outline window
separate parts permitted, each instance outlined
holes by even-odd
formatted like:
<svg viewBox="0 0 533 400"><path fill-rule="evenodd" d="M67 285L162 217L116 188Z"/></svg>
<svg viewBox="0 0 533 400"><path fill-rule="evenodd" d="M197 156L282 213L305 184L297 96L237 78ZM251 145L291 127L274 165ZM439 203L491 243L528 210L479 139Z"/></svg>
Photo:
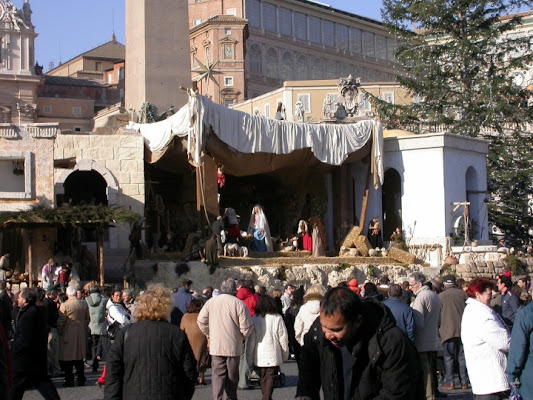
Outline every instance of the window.
<svg viewBox="0 0 533 400"><path fill-rule="evenodd" d="M291 80L293 76L294 70L294 66L292 57L291 53L287 52L285 52L282 57L281 66L282 70L281 71L281 79L286 80Z"/></svg>
<svg viewBox="0 0 533 400"><path fill-rule="evenodd" d="M95 62L95 70L97 71L101 71L102 69L102 62Z"/></svg>
<svg viewBox="0 0 533 400"><path fill-rule="evenodd" d="M387 38L381 35L375 35L375 49L376 57L381 60L386 60L387 58Z"/></svg>
<svg viewBox="0 0 533 400"><path fill-rule="evenodd" d="M225 99L224 101L224 105L225 107L229 107L233 106L234 102L234 100L232 99Z"/></svg>
<svg viewBox="0 0 533 400"><path fill-rule="evenodd" d="M73 115L77 116L81 115L81 108L79 107L72 107L72 111Z"/></svg>
<svg viewBox="0 0 533 400"><path fill-rule="evenodd" d="M191 63L193 67L194 68L198 67L198 62L196 52L195 52L193 53L192 54L192 63Z"/></svg>
<svg viewBox="0 0 533 400"><path fill-rule="evenodd" d="M43 113L50 114L52 111L52 107L47 105L46 104L43 108Z"/></svg>
<svg viewBox="0 0 533 400"><path fill-rule="evenodd" d="M226 10L226 15L237 16L237 9L235 8L230 8Z"/></svg>
<svg viewBox="0 0 533 400"><path fill-rule="evenodd" d="M363 54L366 56L371 57L375 57L374 33L364 31L362 34L363 50Z"/></svg>
<svg viewBox="0 0 533 400"><path fill-rule="evenodd" d="M362 44L361 46L362 41L362 37L361 30L353 28L351 28L350 31L350 36L351 34L350 41L350 50L356 53L362 53Z"/></svg>
<svg viewBox="0 0 533 400"><path fill-rule="evenodd" d="M112 73L109 73L108 76L108 84L112 84L113 82L113 77Z"/></svg>
<svg viewBox="0 0 533 400"><path fill-rule="evenodd" d="M250 72L256 74L261 75L262 73L262 55L260 47L256 44L255 43L250 46L250 51L249 49L248 55L250 62Z"/></svg>
<svg viewBox="0 0 533 400"><path fill-rule="evenodd" d="M223 47L223 58L226 59L233 59L234 57L233 49L233 45L231 44L224 44Z"/></svg>
<svg viewBox="0 0 533 400"><path fill-rule="evenodd" d="M276 13L276 9L275 5L268 3L263 3L262 9L263 29L273 32L277 32Z"/></svg>
<svg viewBox="0 0 533 400"><path fill-rule="evenodd" d="M392 104L394 104L394 93L392 92L386 92L382 94L382 100Z"/></svg>
<svg viewBox="0 0 533 400"><path fill-rule="evenodd" d="M312 74L311 79L322 79L323 73L323 63L321 59L317 58L313 60L312 67Z"/></svg>
<svg viewBox="0 0 533 400"><path fill-rule="evenodd" d="M260 11L260 5L259 0L246 0L245 8L246 12L245 18L248 19L249 24L250 26L259 28L261 26Z"/></svg>
<svg viewBox="0 0 533 400"><path fill-rule="evenodd" d="M359 103L362 111L370 111L371 109L371 104L369 99L367 98L366 98L365 94L359 94Z"/></svg>
<svg viewBox="0 0 533 400"><path fill-rule="evenodd" d="M124 79L124 72L125 68L123 67L122 66L119 70L119 78L120 80Z"/></svg>
<svg viewBox="0 0 533 400"><path fill-rule="evenodd" d="M81 132L81 127L76 127L78 126L74 127L74 131L77 132Z"/></svg>
<svg viewBox="0 0 533 400"><path fill-rule="evenodd" d="M309 113L311 112L310 101L310 94L298 94L297 97L302 103L304 107L304 111L305 113Z"/></svg>
<svg viewBox="0 0 533 400"><path fill-rule="evenodd" d="M232 32L231 28L224 28L224 34L229 36L230 34L231 36Z"/></svg>
<svg viewBox="0 0 533 400"><path fill-rule="evenodd" d="M340 24L336 24L336 42L339 49L345 50L349 50L349 31L348 26Z"/></svg>
<svg viewBox="0 0 533 400"><path fill-rule="evenodd" d="M270 104L265 104L265 111L264 115L266 118L270 118Z"/></svg>
<svg viewBox="0 0 533 400"><path fill-rule="evenodd" d="M11 123L12 121L11 110L11 106L4 106L0 105L0 123Z"/></svg>
<svg viewBox="0 0 533 400"><path fill-rule="evenodd" d="M396 40L393 38L387 38L387 60L391 61L395 61L395 54L397 46Z"/></svg>
<svg viewBox="0 0 533 400"><path fill-rule="evenodd" d="M335 26L333 22L324 20L323 23L324 40L324 44L327 46L334 47L335 45Z"/></svg>
<svg viewBox="0 0 533 400"><path fill-rule="evenodd" d="M278 78L278 57L277 52L273 48L269 48L266 54L266 76L270 78Z"/></svg>
<svg viewBox="0 0 533 400"><path fill-rule="evenodd" d="M294 22L295 38L303 40L307 40L307 16L304 14L299 12L295 12L294 15Z"/></svg>
<svg viewBox="0 0 533 400"><path fill-rule="evenodd" d="M224 77L224 86L232 86L234 85L234 81L233 77L229 77L228 76Z"/></svg>
<svg viewBox="0 0 533 400"><path fill-rule="evenodd" d="M193 19L193 27L200 25L202 23L202 19L200 18L195 18L197 19Z"/></svg>
<svg viewBox="0 0 533 400"><path fill-rule="evenodd" d="M210 59L210 47L208 46L206 47L205 48L205 56L207 63Z"/></svg>
<svg viewBox="0 0 533 400"><path fill-rule="evenodd" d="M9 151L7 152L0 152L0 175L3 179L0 179L0 198L5 199L31 199L33 195L31 177L33 153L29 152L15 151Z"/></svg>
<svg viewBox="0 0 533 400"><path fill-rule="evenodd" d="M297 78L300 80L304 80L309 78L308 61L307 57L303 55L302 55L298 58L297 67L297 74L298 74Z"/></svg>
<svg viewBox="0 0 533 400"><path fill-rule="evenodd" d="M281 34L288 36L292 36L292 11L289 9L280 6L279 11L279 30Z"/></svg>
<svg viewBox="0 0 533 400"><path fill-rule="evenodd" d="M313 16L309 16L309 24L311 28L309 33L309 37L310 41L314 43L321 44L322 42L322 34L321 19L317 17Z"/></svg>

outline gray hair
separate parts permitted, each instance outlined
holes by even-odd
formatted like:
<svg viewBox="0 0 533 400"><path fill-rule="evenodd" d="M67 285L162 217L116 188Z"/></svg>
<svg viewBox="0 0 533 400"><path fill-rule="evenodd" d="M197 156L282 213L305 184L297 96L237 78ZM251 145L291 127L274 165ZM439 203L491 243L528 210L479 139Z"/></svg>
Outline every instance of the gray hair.
<svg viewBox="0 0 533 400"><path fill-rule="evenodd" d="M421 283L423 286L426 281L426 276L420 272L414 272L409 275L409 279L413 278L414 279L416 283Z"/></svg>
<svg viewBox="0 0 533 400"><path fill-rule="evenodd" d="M220 290L222 291L220 292L231 293L235 293L236 291L236 283L234 279L230 278L229 278L222 282Z"/></svg>
<svg viewBox="0 0 533 400"><path fill-rule="evenodd" d="M134 297L133 295L133 291L130 289L124 289L122 292L122 294L126 294L128 296L133 298Z"/></svg>
<svg viewBox="0 0 533 400"><path fill-rule="evenodd" d="M76 296L77 288L73 286L68 286L66 290L67 297L68 296Z"/></svg>

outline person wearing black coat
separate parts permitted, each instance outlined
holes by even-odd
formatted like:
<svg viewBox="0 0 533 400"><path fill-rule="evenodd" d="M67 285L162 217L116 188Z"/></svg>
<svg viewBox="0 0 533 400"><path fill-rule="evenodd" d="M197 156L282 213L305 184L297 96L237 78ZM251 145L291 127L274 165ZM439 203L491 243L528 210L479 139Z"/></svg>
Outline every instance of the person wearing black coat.
<svg viewBox="0 0 533 400"><path fill-rule="evenodd" d="M296 399L305 400L320 400L320 387L326 400L341 400L348 398L352 400L381 398L411 400L425 399L416 349L404 333L397 327L393 316L385 306L373 299L360 300L356 294L349 289L338 287L329 290L321 301L320 317L315 321L304 338L304 345L301 350L301 359ZM345 385L346 379L350 379L351 384ZM352 365L352 369L342 367Z"/></svg>
<svg viewBox="0 0 533 400"><path fill-rule="evenodd" d="M134 315L137 321L121 330L117 335L107 357L107 367L104 400L120 400L124 399L147 400L190 400L194 393L194 388L197 376L197 363L185 333L175 326L169 323L167 319L173 304L169 291L161 286L151 286L138 300L138 305Z"/></svg>
<svg viewBox="0 0 533 400"><path fill-rule="evenodd" d="M11 390L11 400L21 400L27 387L33 385L46 400L60 400L59 395L48 375L47 354L48 328L45 313L35 305L37 298L35 290L26 288L19 293L18 301L19 311L14 338L11 348L13 379L13 386Z"/></svg>

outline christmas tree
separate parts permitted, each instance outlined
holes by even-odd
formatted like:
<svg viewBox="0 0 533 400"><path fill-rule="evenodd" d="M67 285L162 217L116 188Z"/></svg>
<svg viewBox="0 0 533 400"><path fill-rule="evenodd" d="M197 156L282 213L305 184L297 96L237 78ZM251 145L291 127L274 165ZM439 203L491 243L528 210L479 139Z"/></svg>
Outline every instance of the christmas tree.
<svg viewBox="0 0 533 400"><path fill-rule="evenodd" d="M532 126L533 120L532 87L523 79L528 68L533 67L533 40L525 30L519 34L523 18L533 19L533 12L515 12L532 6L529 0L466 1L462 0L435 1L407 0L384 0L382 14L384 21L400 41L395 55L403 70L397 77L398 82L410 92L414 101L408 105L393 105L373 96L372 101L387 129L406 129L419 133L444 131L467 136L484 138L490 141L488 172L489 221L507 234L507 239L520 243L530 242L528 227L533 225L533 217L527 203L532 200Z"/></svg>

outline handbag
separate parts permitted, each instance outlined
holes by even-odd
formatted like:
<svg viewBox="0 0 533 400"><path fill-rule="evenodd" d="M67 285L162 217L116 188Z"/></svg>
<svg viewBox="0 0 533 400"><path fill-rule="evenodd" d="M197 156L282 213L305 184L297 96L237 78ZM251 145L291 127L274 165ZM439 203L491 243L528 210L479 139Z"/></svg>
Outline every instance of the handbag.
<svg viewBox="0 0 533 400"><path fill-rule="evenodd" d="M120 324L116 321L112 322L114 323L109 324L109 320L108 322L106 318L106 325L104 329L104 333L103 335L111 340L115 340L116 335L120 330Z"/></svg>
<svg viewBox="0 0 533 400"><path fill-rule="evenodd" d="M211 368L211 354L210 356L208 349L201 354L199 362L199 367L204 368Z"/></svg>
<svg viewBox="0 0 533 400"><path fill-rule="evenodd" d="M518 388L520 384L520 383L517 378L514 382L510 384L511 388L510 394L509 396L509 400L521 400L522 398L518 391Z"/></svg>

